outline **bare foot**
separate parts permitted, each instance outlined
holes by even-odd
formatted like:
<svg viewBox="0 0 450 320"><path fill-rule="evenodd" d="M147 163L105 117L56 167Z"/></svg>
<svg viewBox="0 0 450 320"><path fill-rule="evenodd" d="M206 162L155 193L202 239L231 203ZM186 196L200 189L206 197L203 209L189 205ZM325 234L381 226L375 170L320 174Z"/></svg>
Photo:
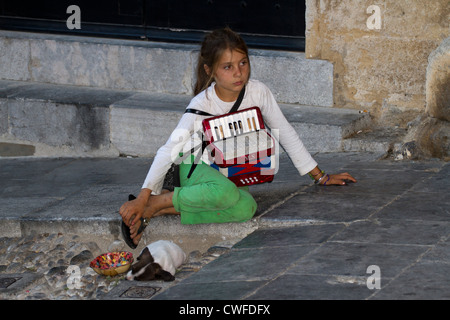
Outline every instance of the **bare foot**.
<svg viewBox="0 0 450 320"><path fill-rule="evenodd" d="M150 218L168 214L179 214L173 206L172 199L173 192L163 189L160 195L152 195L149 200L144 210L143 216L147 219L152 219ZM139 219L134 225L130 225L130 237L133 241L134 244L138 244L142 236L143 231L139 234L137 234L140 227L143 222Z"/></svg>
<svg viewBox="0 0 450 320"><path fill-rule="evenodd" d="M137 245L142 237L143 231L139 234L137 234L142 222L143 221L139 220L134 225L130 226L130 237L133 241L134 244Z"/></svg>

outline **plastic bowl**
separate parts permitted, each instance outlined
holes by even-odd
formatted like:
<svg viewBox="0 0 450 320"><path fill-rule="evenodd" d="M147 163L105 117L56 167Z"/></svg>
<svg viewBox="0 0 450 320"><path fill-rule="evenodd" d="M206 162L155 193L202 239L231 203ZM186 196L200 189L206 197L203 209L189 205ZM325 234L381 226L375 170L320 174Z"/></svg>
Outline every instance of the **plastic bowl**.
<svg viewBox="0 0 450 320"><path fill-rule="evenodd" d="M107 276L115 276L122 273L127 272L131 265L133 261L133 257L132 253L124 251L119 252L110 252L100 255L90 262L90 266L93 270L99 274Z"/></svg>

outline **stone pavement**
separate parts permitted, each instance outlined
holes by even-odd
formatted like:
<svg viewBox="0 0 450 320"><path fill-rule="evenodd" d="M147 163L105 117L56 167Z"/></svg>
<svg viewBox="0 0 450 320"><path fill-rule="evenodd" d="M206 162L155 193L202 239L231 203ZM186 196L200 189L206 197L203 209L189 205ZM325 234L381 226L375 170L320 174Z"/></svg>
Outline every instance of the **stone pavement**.
<svg viewBox="0 0 450 320"><path fill-rule="evenodd" d="M363 299L450 299L450 246L449 181L450 165L442 160L406 161L379 160L381 154L365 153L319 153L314 156L320 167L330 173L348 170L359 182L343 187L321 187L313 185L307 176L300 177L284 153L280 157L280 169L273 183L251 187L259 206L257 214L251 221L241 224L181 226L176 217L155 218L148 228L142 242L148 242L158 238L170 238L189 249L191 258L174 282L129 282L122 277L106 279L89 271L88 260L99 252L105 252L121 245L117 210L129 194L138 192L152 159L143 158L0 158L0 254L0 297L11 299L87 299L220 300ZM79 295L76 289L68 288L68 268L74 265L80 267L84 293ZM214 258L204 262L210 245ZM51 294L58 287L58 294ZM193 268L196 262L201 268Z"/></svg>

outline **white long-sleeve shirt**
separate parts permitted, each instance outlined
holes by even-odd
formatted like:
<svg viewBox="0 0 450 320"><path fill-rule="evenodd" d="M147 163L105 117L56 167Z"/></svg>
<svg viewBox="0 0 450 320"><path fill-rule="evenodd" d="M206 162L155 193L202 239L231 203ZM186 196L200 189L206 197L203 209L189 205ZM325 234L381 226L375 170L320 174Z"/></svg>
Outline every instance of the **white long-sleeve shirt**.
<svg viewBox="0 0 450 320"><path fill-rule="evenodd" d="M261 110L265 123L271 130L278 129L279 137L279 142L283 147L301 176L309 172L318 165L304 146L297 133L289 123L281 111L270 90L262 83L256 80L249 80L246 86L245 94L241 104L239 110L255 106L258 106ZM201 131L201 121L207 117L191 113L184 113L177 126L165 144L158 151L150 168L142 188L147 188L153 191L153 195L161 192L165 175L180 152L188 152L195 146L201 145L202 137L197 133ZM224 102L217 95L214 88L215 82L210 87L200 93L193 98L187 108L191 108L207 112L213 115L222 115L228 113L235 102ZM209 161L207 155L203 155L202 160L208 163Z"/></svg>

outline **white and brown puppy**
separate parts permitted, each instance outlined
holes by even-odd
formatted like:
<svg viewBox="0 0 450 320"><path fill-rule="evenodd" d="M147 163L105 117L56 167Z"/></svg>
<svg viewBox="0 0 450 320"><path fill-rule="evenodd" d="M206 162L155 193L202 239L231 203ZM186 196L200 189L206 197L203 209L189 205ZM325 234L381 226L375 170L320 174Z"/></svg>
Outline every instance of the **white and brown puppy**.
<svg viewBox="0 0 450 320"><path fill-rule="evenodd" d="M160 240L150 244L143 249L135 264L134 263L127 275L128 280L146 281L155 280L173 281L175 278L174 276L177 268L183 264L186 258L186 255L182 249L177 245L170 241L164 240Z"/></svg>

